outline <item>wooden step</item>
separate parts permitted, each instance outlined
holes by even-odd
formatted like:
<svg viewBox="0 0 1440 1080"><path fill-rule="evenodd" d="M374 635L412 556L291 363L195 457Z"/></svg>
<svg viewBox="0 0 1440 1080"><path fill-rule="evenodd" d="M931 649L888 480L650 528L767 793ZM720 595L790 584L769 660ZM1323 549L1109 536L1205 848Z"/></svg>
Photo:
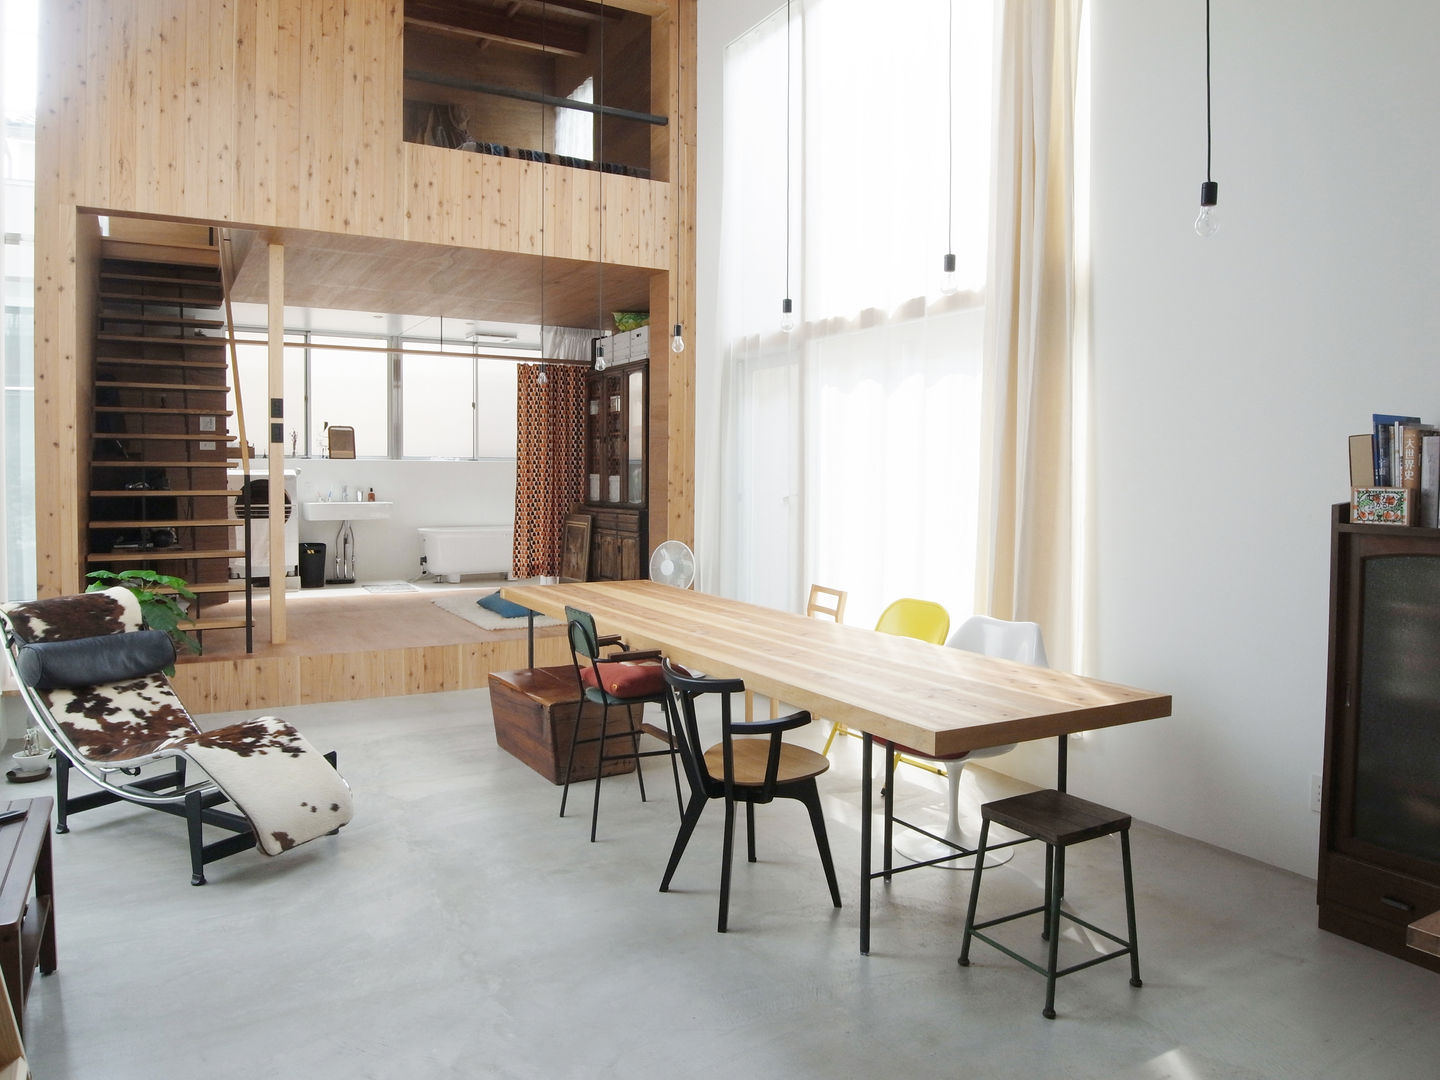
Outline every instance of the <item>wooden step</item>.
<svg viewBox="0 0 1440 1080"><path fill-rule="evenodd" d="M174 326L216 329L225 327L225 320L195 318L183 316L151 315L140 313L101 311L97 318L103 323L115 322L124 323L141 323L160 326Z"/></svg>
<svg viewBox="0 0 1440 1080"><path fill-rule="evenodd" d="M198 620L180 620L177 624L180 629L188 631L198 631L233 628L244 628L250 623L242 616L240 617L228 617L202 618Z"/></svg>
<svg viewBox="0 0 1440 1080"><path fill-rule="evenodd" d="M191 297L129 292L110 290L102 290L98 295L102 302L131 303L144 306L209 307L220 308L223 304L223 294L219 287L207 282L193 283L200 288L215 290L215 297Z"/></svg>
<svg viewBox="0 0 1440 1080"><path fill-rule="evenodd" d="M101 258L105 260L117 260L203 267L207 268L218 267L218 250L212 246L169 243L156 244L107 238L101 238Z"/></svg>
<svg viewBox="0 0 1440 1080"><path fill-rule="evenodd" d="M224 371L229 367L225 360L208 361L181 359L161 359L146 357L117 357L105 356L96 358L95 364L105 366L122 366L176 368L207 369ZM96 386L104 385L104 381L97 381Z"/></svg>
<svg viewBox="0 0 1440 1080"><path fill-rule="evenodd" d="M120 441L130 441L143 440L147 441L230 442L236 441L236 436L224 433L179 434L119 433L108 433L96 432L92 437L97 440Z"/></svg>
<svg viewBox="0 0 1440 1080"><path fill-rule="evenodd" d="M102 332L96 335L97 341L136 343L151 345L179 345L203 348L223 348L229 343L226 338L209 336L199 337L191 336L127 335Z"/></svg>
<svg viewBox="0 0 1440 1080"><path fill-rule="evenodd" d="M185 392L228 393L230 389L226 383L209 384L165 383L99 380L95 386L109 389L171 391Z"/></svg>
<svg viewBox="0 0 1440 1080"><path fill-rule="evenodd" d="M160 495L182 497L227 497L237 493L229 489L96 489L88 491L90 496L111 498L130 497L142 498Z"/></svg>
<svg viewBox="0 0 1440 1080"><path fill-rule="evenodd" d="M227 579L227 581L196 584L191 582L187 586L190 592L200 595L232 592L241 593L245 592L243 580L239 579ZM178 596L177 590L166 587L159 587L150 591Z"/></svg>
<svg viewBox="0 0 1440 1080"><path fill-rule="evenodd" d="M91 521L88 526L92 529L181 528L179 527L238 527L244 524L243 520L227 518L189 519L157 519L146 520L121 520ZM161 490L148 492L153 496L162 496L170 493Z"/></svg>
<svg viewBox="0 0 1440 1080"><path fill-rule="evenodd" d="M176 548L166 548L143 551L128 550L119 552L101 553L94 553L87 555L87 562L126 563L151 562L169 562L197 560L244 558L245 554L244 549L208 549L196 550Z"/></svg>
<svg viewBox="0 0 1440 1080"><path fill-rule="evenodd" d="M137 282L147 284L210 288L218 291L223 288L218 277L212 278L173 276L156 274L146 274L129 271L102 268L100 275L101 280Z"/></svg>
<svg viewBox="0 0 1440 1080"><path fill-rule="evenodd" d="M239 458L220 458L205 460L96 460L91 462L92 468L114 468L118 467L133 468L228 468L239 465Z"/></svg>
<svg viewBox="0 0 1440 1080"><path fill-rule="evenodd" d="M94 406L95 413L134 415L176 415L229 417L233 415L231 410L168 407L112 406ZM107 386L112 384L96 384Z"/></svg>

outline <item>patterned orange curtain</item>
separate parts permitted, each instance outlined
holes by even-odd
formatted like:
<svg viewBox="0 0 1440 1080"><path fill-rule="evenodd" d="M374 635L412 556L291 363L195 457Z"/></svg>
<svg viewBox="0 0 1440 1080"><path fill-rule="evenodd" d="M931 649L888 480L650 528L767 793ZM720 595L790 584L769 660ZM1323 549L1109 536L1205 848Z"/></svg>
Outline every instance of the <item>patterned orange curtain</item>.
<svg viewBox="0 0 1440 1080"><path fill-rule="evenodd" d="M536 383L540 365L523 364L518 367L517 390L517 462L513 563L516 578L559 575L564 516L583 500L586 390L584 367L553 364L546 365L547 384Z"/></svg>

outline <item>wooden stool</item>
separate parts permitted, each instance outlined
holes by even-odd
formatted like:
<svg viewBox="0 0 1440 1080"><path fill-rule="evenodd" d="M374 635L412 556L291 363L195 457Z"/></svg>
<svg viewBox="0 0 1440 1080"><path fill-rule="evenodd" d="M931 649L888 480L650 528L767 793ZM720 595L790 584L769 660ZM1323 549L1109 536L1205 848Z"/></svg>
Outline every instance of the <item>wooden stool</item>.
<svg viewBox="0 0 1440 1080"><path fill-rule="evenodd" d="M968 967L971 938L976 937L1047 978L1044 1017L1054 1019L1055 981L1060 977L1127 954L1131 958L1131 986L1140 987L1129 838L1130 816L1056 790L1044 790L983 804L982 825L959 964ZM1064 888L1064 856L1068 846L1117 832L1120 836L1129 940L1122 939L1060 909ZM1044 905L976 924L975 917L989 829L992 822L1046 843L1046 884ZM990 927L1042 912L1046 915L1041 938L1048 941L1048 964L1045 968L1020 955L980 931ZM1059 919L1063 917L1122 946L1114 951L1058 970Z"/></svg>

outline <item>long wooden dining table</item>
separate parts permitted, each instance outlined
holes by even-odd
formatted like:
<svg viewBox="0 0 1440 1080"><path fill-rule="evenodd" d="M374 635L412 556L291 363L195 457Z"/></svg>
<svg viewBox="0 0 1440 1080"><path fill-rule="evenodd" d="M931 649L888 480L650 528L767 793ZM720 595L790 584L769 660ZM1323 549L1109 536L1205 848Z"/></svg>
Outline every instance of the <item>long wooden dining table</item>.
<svg viewBox="0 0 1440 1080"><path fill-rule="evenodd" d="M1171 715L1171 696L1045 668L1040 668L647 581L614 581L541 585L506 585L501 596L538 613L563 619L567 606L589 611L601 633L621 634L632 649L657 649L677 663L710 675L743 679L746 688L864 733L861 832L861 953L869 953L873 741L878 739L911 747L927 755L938 756L1051 737L1060 737L1060 788L1064 786L1064 735Z"/></svg>

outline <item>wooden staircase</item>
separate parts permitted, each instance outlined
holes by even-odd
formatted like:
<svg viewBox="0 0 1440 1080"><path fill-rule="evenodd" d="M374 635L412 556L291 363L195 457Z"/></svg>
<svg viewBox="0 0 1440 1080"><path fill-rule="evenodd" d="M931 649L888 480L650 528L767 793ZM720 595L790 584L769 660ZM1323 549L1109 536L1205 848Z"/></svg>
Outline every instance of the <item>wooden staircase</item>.
<svg viewBox="0 0 1440 1080"><path fill-rule="evenodd" d="M186 579L195 594L188 631L251 626L249 617L213 617L206 613L235 593L245 595L249 612L249 578L230 579L230 560L246 558L243 521L235 517L226 472L240 463L228 405L229 375L223 281L216 247L148 244L106 239L102 243L94 358L93 412L86 571L145 568Z"/></svg>

